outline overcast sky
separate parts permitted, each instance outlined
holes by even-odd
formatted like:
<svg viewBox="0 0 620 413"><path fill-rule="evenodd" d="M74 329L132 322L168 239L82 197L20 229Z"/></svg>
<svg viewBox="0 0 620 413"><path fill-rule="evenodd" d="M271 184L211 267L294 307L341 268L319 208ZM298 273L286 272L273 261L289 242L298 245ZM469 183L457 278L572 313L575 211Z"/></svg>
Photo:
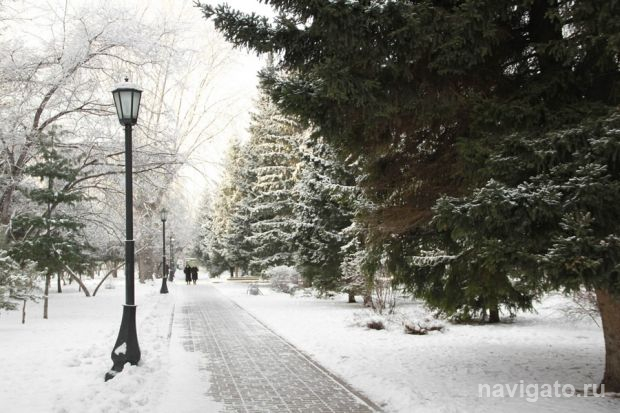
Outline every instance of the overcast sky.
<svg viewBox="0 0 620 413"><path fill-rule="evenodd" d="M244 50L237 49L233 52L230 64L225 72L220 74L216 82L223 95L232 95L236 96L230 101L230 110L236 114L233 123L219 137L216 141L206 144L192 160L192 165L187 167L183 171L183 186L192 192L196 192L198 188L214 188L219 180L223 167L222 163L231 139L237 139L243 141L248 138L248 129L250 118L250 113L253 108L253 100L256 95L258 83L256 73L263 65L263 60L255 55ZM272 15L269 7L254 0L229 0L225 2L237 9L247 12L254 12L266 15ZM203 18L199 9L195 9L197 18L194 23L200 27L209 26L209 22ZM216 5L225 1L207 0L206 3ZM228 43L223 43L225 47L233 49ZM161 0L177 2L185 0Z"/></svg>

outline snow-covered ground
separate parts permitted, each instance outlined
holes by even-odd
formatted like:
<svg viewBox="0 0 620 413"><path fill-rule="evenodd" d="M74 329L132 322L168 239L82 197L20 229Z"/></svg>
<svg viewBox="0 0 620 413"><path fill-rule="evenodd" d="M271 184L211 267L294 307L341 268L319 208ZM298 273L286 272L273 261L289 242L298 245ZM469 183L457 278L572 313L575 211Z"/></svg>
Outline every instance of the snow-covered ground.
<svg viewBox="0 0 620 413"><path fill-rule="evenodd" d="M121 277L107 284L115 288L101 288L95 297L84 297L75 284L64 286L62 295L56 293L54 283L49 302L49 320L42 319L42 304L27 303L27 324L21 325L21 311L0 312L0 413L77 413L156 412L167 413L212 412L220 410L204 396L209 382L197 372L198 356L183 350L177 323L171 329L171 318L178 295L175 291L176 285L169 286L171 294L159 294L160 282L141 284L136 282L136 292L138 336L142 357L138 367L127 365L123 372L108 382L104 382L104 375L112 365L110 354L118 333L121 319L125 288ZM91 292L99 280L85 281ZM184 316L179 311L174 318Z"/></svg>
<svg viewBox="0 0 620 413"><path fill-rule="evenodd" d="M369 330L356 324L368 314L359 304L347 304L345 297L322 299L310 297L293 297L262 288L263 296L246 295L247 285L224 282L213 285L272 329L390 412L615 412L620 410L620 398L541 398L535 402L528 402L528 394L511 397L479 397L479 384L536 385L570 384L581 389L584 384L597 383L602 375L604 350L601 330L591 320L571 321L559 310L568 300L559 296L551 296L538 306L538 314L521 314L514 323L489 326L448 324L444 332L435 332L425 336L405 335L397 322L382 331ZM124 282L120 278L112 281L113 288L101 288L96 297L85 298L75 285L65 286L62 294L51 293L48 321L42 319L42 304L28 303L26 324L22 326L20 311L0 313L0 413L162 412L217 412L222 408L206 397L208 378L198 370L199 356L182 349L183 313L174 309L183 304L183 283L172 284L168 295L159 294L159 282L136 285L137 321L142 360L139 367L128 367L107 384L102 378L112 364L110 355L120 324L124 294ZM408 303L398 309L407 317L422 318L427 315L422 306ZM91 292L97 280L88 283Z"/></svg>
<svg viewBox="0 0 620 413"><path fill-rule="evenodd" d="M550 296L537 306L537 314L520 314L515 322L492 326L476 325L447 325L444 332L433 332L425 336L404 335L401 325L396 322L386 330L371 330L356 325L368 315L360 304L347 304L344 296L327 299L308 297L293 297L262 287L263 296L246 295L247 286L228 282L215 284L220 291L234 300L279 334L369 397L389 412L616 412L620 410L620 399L585 397L536 398L534 384L544 391L543 385L572 385L581 390L585 384L599 383L603 373L604 347L601 329L591 320L576 321L567 319L561 308L569 303L563 296ZM400 305L398 309L406 318L423 318L428 314L420 304ZM488 397L485 388L479 397L479 384L488 384L492 391L495 384L509 385L504 393L505 397ZM516 386L516 397L508 397L508 392Z"/></svg>

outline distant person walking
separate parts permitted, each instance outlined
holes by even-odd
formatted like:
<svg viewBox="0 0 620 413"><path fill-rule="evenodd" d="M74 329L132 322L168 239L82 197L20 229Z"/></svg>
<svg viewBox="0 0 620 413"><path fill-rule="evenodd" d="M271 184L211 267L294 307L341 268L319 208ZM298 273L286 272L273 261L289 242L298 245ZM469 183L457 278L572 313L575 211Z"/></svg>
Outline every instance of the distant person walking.
<svg viewBox="0 0 620 413"><path fill-rule="evenodd" d="M195 265L194 267L191 267L191 278L193 282L194 286L196 284L198 277L198 269Z"/></svg>
<svg viewBox="0 0 620 413"><path fill-rule="evenodd" d="M186 265L183 271L184 271L186 283L188 285L190 285L192 279L191 268L188 263Z"/></svg>

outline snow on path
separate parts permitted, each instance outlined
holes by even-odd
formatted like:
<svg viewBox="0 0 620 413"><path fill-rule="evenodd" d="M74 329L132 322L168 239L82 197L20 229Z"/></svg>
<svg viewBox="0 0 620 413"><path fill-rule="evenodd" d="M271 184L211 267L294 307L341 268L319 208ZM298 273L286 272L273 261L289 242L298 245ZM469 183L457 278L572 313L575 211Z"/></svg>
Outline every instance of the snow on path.
<svg viewBox="0 0 620 413"><path fill-rule="evenodd" d="M183 340L184 346L189 350L201 354L203 361L200 369L208 371L211 376L210 395L216 400L223 402L227 412L255 412L362 413L375 411L356 395L343 383L337 380L267 328L248 313L209 285L199 284L177 288L184 304L180 309L186 316L187 325Z"/></svg>
<svg viewBox="0 0 620 413"><path fill-rule="evenodd" d="M170 285L170 295L159 294L160 282L136 283L137 329L139 343L142 355L138 366L127 365L114 379L104 383L104 375L112 365L110 354L118 333L124 299L124 282L120 278L106 283L113 288L101 288L96 297L85 297L75 285L65 286L62 294L50 293L49 320L42 319L42 304L28 303L26 324L22 326L20 311L0 313L0 412L5 413L142 413L170 413L218 412L219 408L206 396L208 379L197 368L199 361L194 354L185 351L181 343L179 326L183 324L182 317L171 325L172 315L178 298L174 291L181 285ZM98 280L89 281L91 293Z"/></svg>

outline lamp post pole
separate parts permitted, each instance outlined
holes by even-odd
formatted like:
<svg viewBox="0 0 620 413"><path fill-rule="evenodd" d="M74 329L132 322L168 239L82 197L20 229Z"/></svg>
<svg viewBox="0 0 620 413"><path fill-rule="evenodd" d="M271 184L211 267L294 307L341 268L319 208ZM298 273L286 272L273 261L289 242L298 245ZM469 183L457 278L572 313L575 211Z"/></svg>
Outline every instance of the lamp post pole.
<svg viewBox="0 0 620 413"><path fill-rule="evenodd" d="M115 104L120 123L125 126L125 146L126 226L125 257L125 304L123 308L123 314L118 336L111 354L113 366L105 375L106 382L124 369L124 365L128 362L133 365L137 364L142 356L137 338L136 325L135 286L134 281L134 255L135 249L133 235L133 197L132 174L132 126L136 124L141 97L141 91L139 87L128 83L127 77L124 84L117 86L113 92Z"/></svg>
<svg viewBox="0 0 620 413"><path fill-rule="evenodd" d="M166 280L167 282L166 259L166 245L165 228L167 213L166 209L161 209L161 220L163 225L162 228L162 239L163 243L162 256L162 283L160 291L161 294L166 294L170 291L168 291Z"/></svg>

